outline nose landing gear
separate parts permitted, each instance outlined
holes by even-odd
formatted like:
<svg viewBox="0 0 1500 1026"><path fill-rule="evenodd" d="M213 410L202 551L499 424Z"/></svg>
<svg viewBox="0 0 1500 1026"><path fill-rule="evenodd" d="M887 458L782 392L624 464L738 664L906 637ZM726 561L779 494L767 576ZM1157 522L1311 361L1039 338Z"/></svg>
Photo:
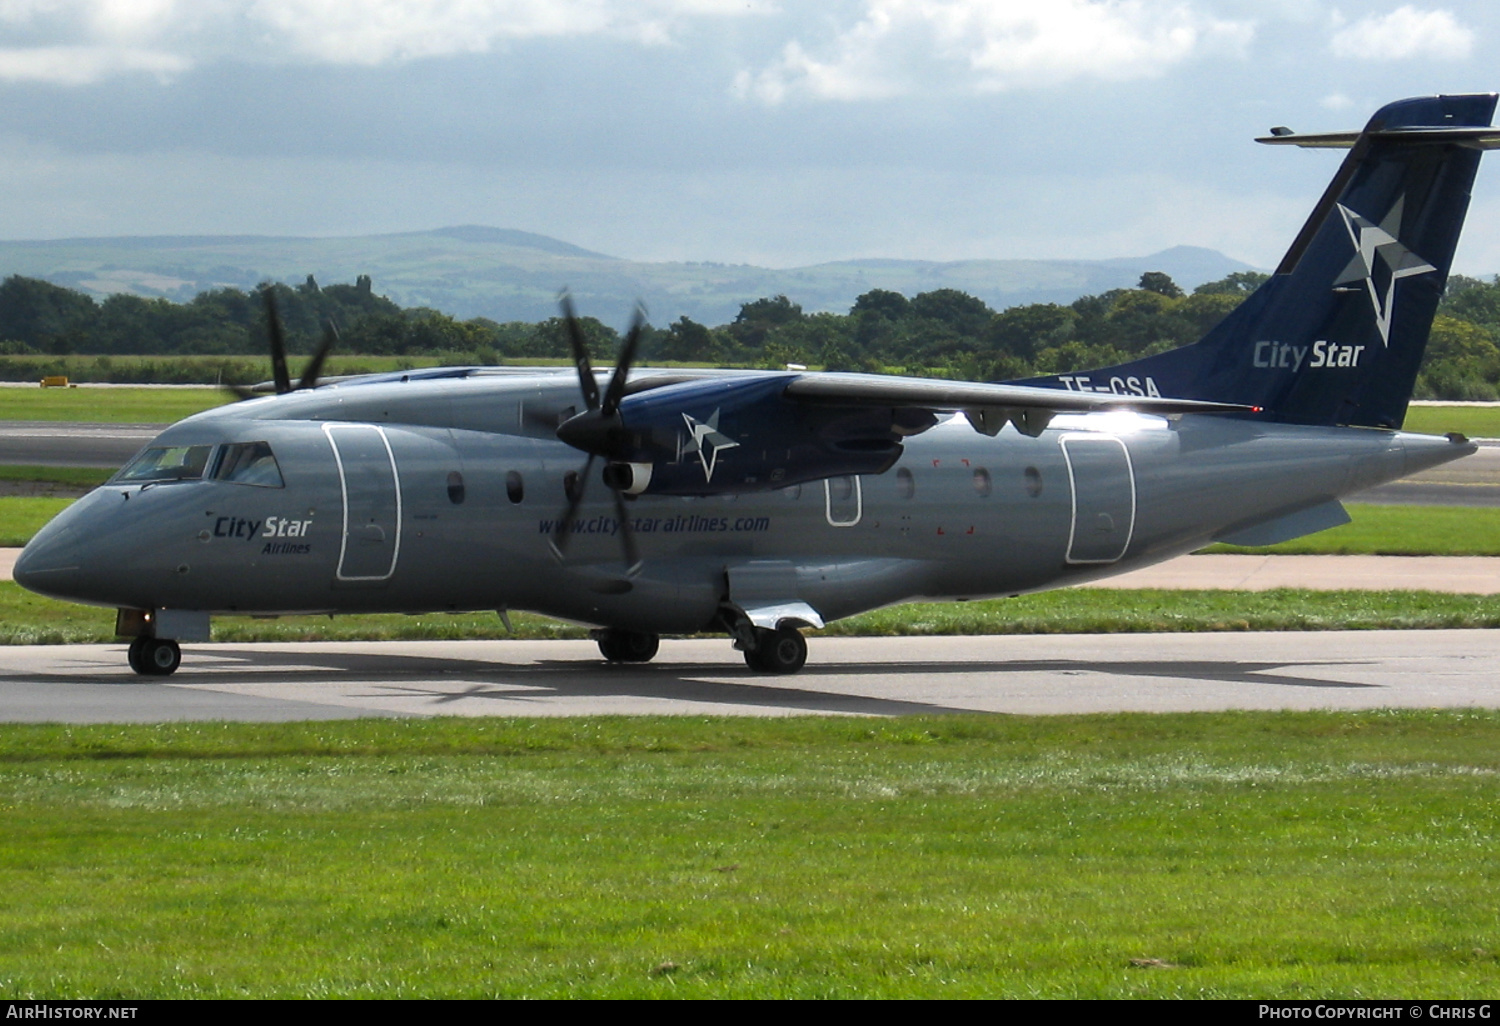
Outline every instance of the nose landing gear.
<svg viewBox="0 0 1500 1026"><path fill-rule="evenodd" d="M150 637L136 637L131 642L128 651L128 661L131 668L138 674L149 676L163 676L170 675L178 669L181 661L180 648L176 640Z"/></svg>
<svg viewBox="0 0 1500 1026"><path fill-rule="evenodd" d="M606 661L613 663L645 663L654 658L659 648L659 636L655 634L616 629L603 629L591 633Z"/></svg>

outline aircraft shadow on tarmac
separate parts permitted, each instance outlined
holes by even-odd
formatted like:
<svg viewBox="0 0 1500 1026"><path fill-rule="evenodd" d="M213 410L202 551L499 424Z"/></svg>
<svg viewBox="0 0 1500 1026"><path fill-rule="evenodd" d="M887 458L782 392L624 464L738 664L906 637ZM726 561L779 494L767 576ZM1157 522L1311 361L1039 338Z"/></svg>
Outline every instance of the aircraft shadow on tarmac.
<svg viewBox="0 0 1500 1026"><path fill-rule="evenodd" d="M757 674L737 665L663 662L631 665L556 659L514 665L469 659L354 652L242 650L229 645L212 648L212 663L185 666L171 680L145 681L134 675L61 673L28 676L34 683L120 685L136 688L194 690L232 681L238 694L252 695L258 685L338 683L344 677L360 685L344 697L359 700L424 699L437 708L469 700L533 703L555 699L639 699L799 710L811 713L890 715L974 712L974 708L784 685L781 678ZM830 683L870 676L931 679L939 683L933 690L941 695L944 677L992 676L998 685L1012 675L1055 675L1057 689L1090 688L1098 675L1242 685L1343 690L1380 689L1381 685L1274 672L1303 664L1276 661L1057 660L877 662L808 665L798 679L807 684L821 677ZM305 699L276 695L282 701L316 703L325 698L312 691ZM1331 660L1322 665L1345 667L1372 664L1368 661Z"/></svg>

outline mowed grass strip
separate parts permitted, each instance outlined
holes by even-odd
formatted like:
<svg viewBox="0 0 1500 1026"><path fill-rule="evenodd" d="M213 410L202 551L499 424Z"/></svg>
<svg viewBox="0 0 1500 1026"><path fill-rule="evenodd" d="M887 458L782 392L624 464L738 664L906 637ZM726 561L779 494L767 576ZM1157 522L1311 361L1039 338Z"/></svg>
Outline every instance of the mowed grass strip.
<svg viewBox="0 0 1500 1026"><path fill-rule="evenodd" d="M1263 592L1089 589L1067 589L1016 598L956 603L916 603L879 610L835 622L810 636L878 636L1396 629L1500 628L1500 597L1423 592L1320 591L1285 589ZM587 637L587 629L534 614L511 613L512 634L493 612L459 614L310 616L289 616L271 620L242 617L215 617L212 635L217 642L263 642L572 639ZM0 582L0 644L108 643L114 641L115 610L61 602L30 593L11 582Z"/></svg>
<svg viewBox="0 0 1500 1026"><path fill-rule="evenodd" d="M1215 545L1203 550L1210 553L1279 554L1500 556L1500 507L1385 505L1346 503L1351 523L1273 546L1259 547Z"/></svg>
<svg viewBox="0 0 1500 1026"><path fill-rule="evenodd" d="M61 485L76 488L92 488L101 484L114 474L115 470L89 467L63 467L12 465L0 465L0 481Z"/></svg>
<svg viewBox="0 0 1500 1026"><path fill-rule="evenodd" d="M1500 970L1493 881L1500 868L1499 717L1495 712L1398 712L872 719L680 719L356 721L318 724L0 727L0 952L0 988L10 999L198 997L1361 997L1396 994L1491 997Z"/></svg>
<svg viewBox="0 0 1500 1026"><path fill-rule="evenodd" d="M0 547L22 547L45 525L75 501L71 498L44 495L24 496L11 495L0 497Z"/></svg>
<svg viewBox="0 0 1500 1026"><path fill-rule="evenodd" d="M1438 435L1454 432L1461 433L1471 438L1500 438L1500 406L1453 405L1449 406L1414 406L1409 406L1402 430L1411 432Z"/></svg>
<svg viewBox="0 0 1500 1026"><path fill-rule="evenodd" d="M113 387L109 388L0 388L0 420L50 421L55 422L163 424L173 422L233 400L231 393L210 386L198 387L152 388Z"/></svg>

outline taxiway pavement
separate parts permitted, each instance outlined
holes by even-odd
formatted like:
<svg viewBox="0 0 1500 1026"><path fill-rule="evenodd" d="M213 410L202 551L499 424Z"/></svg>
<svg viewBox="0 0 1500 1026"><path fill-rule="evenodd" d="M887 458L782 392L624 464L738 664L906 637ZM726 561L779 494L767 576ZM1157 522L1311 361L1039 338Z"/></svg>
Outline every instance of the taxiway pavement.
<svg viewBox="0 0 1500 1026"><path fill-rule="evenodd" d="M167 426L156 424L122 424L31 421L0 421L0 465L80 467L111 469L121 466Z"/></svg>
<svg viewBox="0 0 1500 1026"><path fill-rule="evenodd" d="M141 678L127 669L122 645L13 647L0 650L0 722L291 721L375 716L820 715L889 715L976 712L1024 714L1413 707L1500 707L1500 631L1454 630L906 638L816 638L807 668L791 678L752 674L725 640L666 640L656 662L641 666L606 665L590 642L519 641L194 645L173 678Z"/></svg>

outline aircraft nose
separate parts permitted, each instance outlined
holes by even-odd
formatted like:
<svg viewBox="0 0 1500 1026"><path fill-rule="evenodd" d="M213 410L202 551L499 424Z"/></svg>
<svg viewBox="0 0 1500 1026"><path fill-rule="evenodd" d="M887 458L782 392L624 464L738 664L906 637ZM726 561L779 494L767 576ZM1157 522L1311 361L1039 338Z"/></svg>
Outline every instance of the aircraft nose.
<svg viewBox="0 0 1500 1026"><path fill-rule="evenodd" d="M18 558L12 571L12 579L28 590L53 597L67 598L75 594L81 574L82 563L72 528L54 523L33 538L26 546Z"/></svg>

